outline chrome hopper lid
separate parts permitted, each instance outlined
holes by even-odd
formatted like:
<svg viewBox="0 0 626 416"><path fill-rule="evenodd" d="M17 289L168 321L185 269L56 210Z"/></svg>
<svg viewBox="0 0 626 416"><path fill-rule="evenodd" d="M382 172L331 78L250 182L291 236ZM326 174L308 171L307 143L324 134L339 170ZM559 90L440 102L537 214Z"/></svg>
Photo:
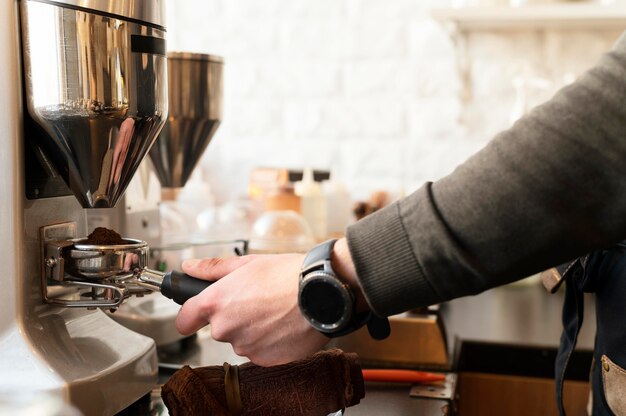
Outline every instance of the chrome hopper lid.
<svg viewBox="0 0 626 416"><path fill-rule="evenodd" d="M212 55L180 52L169 52L168 58L169 112L167 122L150 152L150 156L161 185L166 188L178 188L184 186L204 151L213 137L222 120L223 68L223 58Z"/></svg>
<svg viewBox="0 0 626 416"><path fill-rule="evenodd" d="M29 115L46 133L39 138L27 137L46 155L84 208L112 208L124 192L140 163L149 150L164 124L167 113L167 92L165 31L162 25L163 0L143 0L140 10L127 7L107 8L106 4L120 4L102 0L80 1L42 2L35 0L21 0L21 14L26 100Z"/></svg>

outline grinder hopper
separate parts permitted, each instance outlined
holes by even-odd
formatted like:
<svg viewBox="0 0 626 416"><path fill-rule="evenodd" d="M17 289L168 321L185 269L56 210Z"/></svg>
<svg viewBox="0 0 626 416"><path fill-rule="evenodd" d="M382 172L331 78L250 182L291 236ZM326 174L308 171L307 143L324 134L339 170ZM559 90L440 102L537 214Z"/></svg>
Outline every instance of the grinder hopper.
<svg viewBox="0 0 626 416"><path fill-rule="evenodd" d="M163 125L167 114L167 93L165 32L162 22L163 18L159 0L144 3L144 8L135 10L118 2L84 2L80 4L107 6L105 12L78 7L71 1L50 2L22 1L23 45L26 101L28 109L26 116L37 123L30 123L40 134L28 135L43 166L52 165L84 208L109 208L115 206ZM112 15L119 7L121 16Z"/></svg>
<svg viewBox="0 0 626 416"><path fill-rule="evenodd" d="M163 188L180 188L184 186L204 151L213 137L222 120L223 70L223 59L217 56L197 53L177 52L169 52L168 57L168 79L169 109L167 122L149 153L159 180Z"/></svg>

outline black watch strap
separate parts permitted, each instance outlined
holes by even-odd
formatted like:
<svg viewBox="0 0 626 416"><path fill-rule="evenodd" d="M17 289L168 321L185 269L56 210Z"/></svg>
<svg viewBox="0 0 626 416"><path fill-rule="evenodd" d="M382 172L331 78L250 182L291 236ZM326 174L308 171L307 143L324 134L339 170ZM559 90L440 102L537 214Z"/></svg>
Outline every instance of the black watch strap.
<svg viewBox="0 0 626 416"><path fill-rule="evenodd" d="M377 315L370 311L370 316L367 322L367 326L370 336L374 339L379 340L383 340L390 336L391 330L390 323L387 317L381 317Z"/></svg>
<svg viewBox="0 0 626 416"><path fill-rule="evenodd" d="M324 333L327 337L333 338L340 337L351 333L361 328L362 326L367 325L368 332L373 339L380 340L386 339L390 334L391 330L388 318L379 316L370 311L356 314L352 321L343 330L332 333Z"/></svg>
<svg viewBox="0 0 626 416"><path fill-rule="evenodd" d="M311 268L322 264L325 261L331 261L330 257L334 246L337 240L335 239L331 239L317 245L310 250L305 257L303 262L302 273L303 275L308 272L312 271Z"/></svg>

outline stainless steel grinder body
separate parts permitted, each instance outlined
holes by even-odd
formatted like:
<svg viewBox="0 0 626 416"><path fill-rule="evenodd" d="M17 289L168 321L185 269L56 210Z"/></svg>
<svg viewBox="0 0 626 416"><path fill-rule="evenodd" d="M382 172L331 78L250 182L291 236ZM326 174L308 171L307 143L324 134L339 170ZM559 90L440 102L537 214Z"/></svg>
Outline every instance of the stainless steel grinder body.
<svg viewBox="0 0 626 416"><path fill-rule="evenodd" d="M105 207L114 205L162 126L167 112L166 58L162 52L164 43L163 0L123 2L114 0L7 0L0 3L0 56L5 65L0 78L3 93L0 98L0 126L4 132L0 137L0 187L4 190L0 202L0 259L2 265L0 304L0 403L36 402L48 394L58 395L86 414L114 415L148 392L156 384L157 372L156 353L153 340L130 331L111 320L100 309L68 308L45 303L42 295L43 241L64 240L86 235L85 207ZM58 291L79 299L81 290L58 286Z"/></svg>

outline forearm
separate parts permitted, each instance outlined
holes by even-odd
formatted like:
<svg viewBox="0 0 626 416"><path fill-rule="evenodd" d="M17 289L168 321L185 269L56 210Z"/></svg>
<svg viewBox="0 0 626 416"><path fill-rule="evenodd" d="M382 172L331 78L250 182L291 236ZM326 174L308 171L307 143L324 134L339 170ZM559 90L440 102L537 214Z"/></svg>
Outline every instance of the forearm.
<svg viewBox="0 0 626 416"><path fill-rule="evenodd" d="M615 243L626 235L626 93L626 42L622 41L617 50L603 58L601 62L573 85L559 92L554 98L493 140L490 144L447 177L432 186L432 199L441 219L449 233L445 247L431 242L431 249L437 251L446 249L449 254L436 262L428 261L426 256L417 257L428 275L433 277L438 293L445 299L473 293L526 276L571 259L594 249ZM426 239L412 233L414 247L423 246ZM444 267L445 263L463 264L457 268Z"/></svg>
<svg viewBox="0 0 626 416"><path fill-rule="evenodd" d="M626 236L626 46L623 39L614 52L604 57L602 62L576 82L497 137L487 146L445 178L433 184L428 184L410 196L350 227L347 234L350 249L365 297L374 310L385 315L481 291L528 275L577 256L595 248L608 245Z"/></svg>

